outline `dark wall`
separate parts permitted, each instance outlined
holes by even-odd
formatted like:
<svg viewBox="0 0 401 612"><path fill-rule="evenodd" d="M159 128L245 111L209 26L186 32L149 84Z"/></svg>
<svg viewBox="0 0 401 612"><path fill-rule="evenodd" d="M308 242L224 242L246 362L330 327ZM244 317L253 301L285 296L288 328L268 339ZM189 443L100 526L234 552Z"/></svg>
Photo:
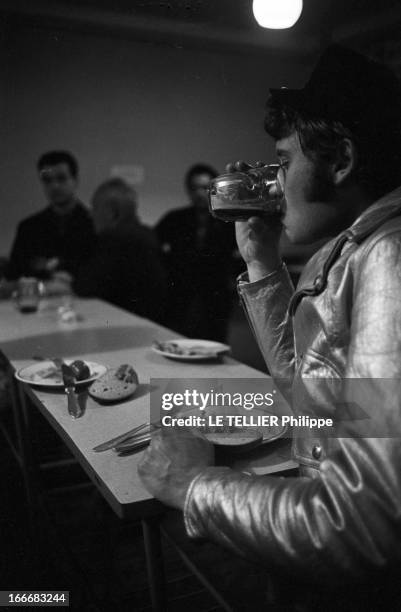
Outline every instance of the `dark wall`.
<svg viewBox="0 0 401 612"><path fill-rule="evenodd" d="M77 155L81 166L81 196L87 203L96 185L109 176L112 166L130 164L144 167L144 181L138 185L141 215L145 221L153 223L168 209L186 203L181 180L188 165L200 160L209 161L222 171L226 162L238 158L271 160L274 155L273 147L263 130L263 109L269 85L301 84L305 73L294 58L285 60L273 55L247 57L239 54L140 42L114 36L52 30L25 24L8 27L2 42L0 111L2 115L1 129L0 190L2 221L0 225L0 255L8 252L16 223L23 217L35 211L44 204L35 170L35 161L40 153L50 148L68 148Z"/></svg>

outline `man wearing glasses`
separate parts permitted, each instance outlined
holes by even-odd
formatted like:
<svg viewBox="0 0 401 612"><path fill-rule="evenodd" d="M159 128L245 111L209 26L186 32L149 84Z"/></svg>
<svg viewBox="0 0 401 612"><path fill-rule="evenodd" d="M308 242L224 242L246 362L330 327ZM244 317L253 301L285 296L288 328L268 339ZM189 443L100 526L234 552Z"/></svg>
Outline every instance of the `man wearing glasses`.
<svg viewBox="0 0 401 612"><path fill-rule="evenodd" d="M288 594L298 579L304 588L304 610L363 610L400 609L401 516L401 87L390 71L355 52L334 45L323 54L303 90L271 90L265 124L267 133L274 138L284 178L285 201L281 225L258 217L237 224L237 241L248 270L239 280L239 290L272 375L289 400L296 417L313 413L335 419L335 435L325 437L317 429L294 434L293 453L300 466L299 477L287 478L248 475L225 467L213 467L213 454L207 440L180 430L156 432L140 466L140 474L149 491L166 503L183 510L187 532L191 537L206 537L279 573ZM325 238L327 242L308 262L295 293L277 246L281 230L297 245ZM326 590L324 606L312 602L318 592L322 598ZM239 161L230 170L244 168Z"/></svg>
<svg viewBox="0 0 401 612"><path fill-rule="evenodd" d="M38 160L37 167L48 206L43 210L24 220L19 224L11 252L6 274L7 280L14 280L22 276L32 276L46 280L58 274L68 279L75 276L82 261L86 259L93 249L94 233L92 222L89 213L77 198L78 166L76 159L67 151L52 151L44 154Z"/></svg>

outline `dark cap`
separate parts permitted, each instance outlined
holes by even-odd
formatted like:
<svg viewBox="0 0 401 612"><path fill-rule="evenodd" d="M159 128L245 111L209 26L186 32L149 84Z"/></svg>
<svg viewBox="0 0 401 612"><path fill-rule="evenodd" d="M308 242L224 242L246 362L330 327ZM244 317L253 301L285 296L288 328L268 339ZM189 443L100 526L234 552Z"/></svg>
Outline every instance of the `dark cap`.
<svg viewBox="0 0 401 612"><path fill-rule="evenodd" d="M309 118L338 121L355 132L367 125L372 129L390 121L399 125L401 112L401 96L400 83L389 68L366 57L350 49L337 45L331 45L321 56L304 88L299 90L283 88L270 90L272 104L279 106L284 106L294 109Z"/></svg>

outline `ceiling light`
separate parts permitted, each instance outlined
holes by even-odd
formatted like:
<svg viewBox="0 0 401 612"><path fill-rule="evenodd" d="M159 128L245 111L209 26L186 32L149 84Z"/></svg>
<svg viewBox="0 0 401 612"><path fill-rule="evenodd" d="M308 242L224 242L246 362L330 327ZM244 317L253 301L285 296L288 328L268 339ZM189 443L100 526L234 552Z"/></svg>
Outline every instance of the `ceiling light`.
<svg viewBox="0 0 401 612"><path fill-rule="evenodd" d="M303 6L303 0L253 0L253 10L254 16L258 24L264 28L277 29L284 29L292 27L298 20L302 12Z"/></svg>

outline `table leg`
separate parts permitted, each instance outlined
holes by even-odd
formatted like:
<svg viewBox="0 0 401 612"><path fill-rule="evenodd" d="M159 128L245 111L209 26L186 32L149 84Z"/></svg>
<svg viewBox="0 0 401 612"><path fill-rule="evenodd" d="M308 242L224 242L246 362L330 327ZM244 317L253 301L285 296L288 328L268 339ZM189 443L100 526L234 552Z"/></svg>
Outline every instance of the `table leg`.
<svg viewBox="0 0 401 612"><path fill-rule="evenodd" d="M36 474L30 436L29 425L29 418L24 390L20 384L12 377L11 382L12 405L14 421L17 437L18 450L24 486L28 508L30 532L32 537L36 539L38 532L38 522Z"/></svg>
<svg viewBox="0 0 401 612"><path fill-rule="evenodd" d="M142 527L144 540L148 579L151 599L152 609L156 612L165 612L167 608L166 605L165 580L163 559L159 521L159 517L151 517L142 519Z"/></svg>

